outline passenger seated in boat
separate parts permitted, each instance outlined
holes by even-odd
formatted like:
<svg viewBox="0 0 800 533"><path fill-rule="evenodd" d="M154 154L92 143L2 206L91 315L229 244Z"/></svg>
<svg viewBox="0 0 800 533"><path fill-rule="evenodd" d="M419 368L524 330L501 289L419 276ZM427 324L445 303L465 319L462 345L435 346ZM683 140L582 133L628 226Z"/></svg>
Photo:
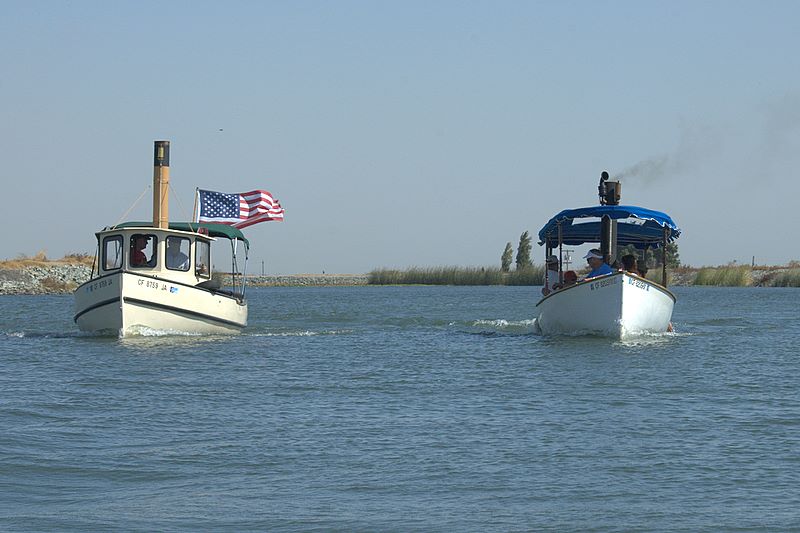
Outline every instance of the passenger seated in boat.
<svg viewBox="0 0 800 533"><path fill-rule="evenodd" d="M584 257L592 269L584 279L588 279L601 276L607 275L613 272L610 266L606 263L600 250L596 249L591 249Z"/></svg>
<svg viewBox="0 0 800 533"><path fill-rule="evenodd" d="M637 262L637 266L638 274L645 279L648 272L648 269L646 265L643 261L639 261Z"/></svg>
<svg viewBox="0 0 800 533"><path fill-rule="evenodd" d="M188 241L189 240L171 236L167 238L167 245L166 262L167 268L185 271L189 269L189 256L181 251L181 241L184 241L188 247Z"/></svg>
<svg viewBox="0 0 800 533"><path fill-rule="evenodd" d="M550 255L546 260L546 266L547 270L546 275L546 284L542 289L542 294L546 295L558 288L559 282L559 273L558 258L554 255Z"/></svg>
<svg viewBox="0 0 800 533"><path fill-rule="evenodd" d="M147 238L143 236L139 235L134 237L131 247L132 249L130 262L132 266L148 266L148 260L143 250L147 247Z"/></svg>
<svg viewBox="0 0 800 533"><path fill-rule="evenodd" d="M554 289L562 289L573 285L577 283L578 277L575 271L570 270L563 273L563 283L557 284Z"/></svg>
<svg viewBox="0 0 800 533"><path fill-rule="evenodd" d="M622 269L627 272L638 274L636 266L636 258L633 254L628 254L621 257Z"/></svg>

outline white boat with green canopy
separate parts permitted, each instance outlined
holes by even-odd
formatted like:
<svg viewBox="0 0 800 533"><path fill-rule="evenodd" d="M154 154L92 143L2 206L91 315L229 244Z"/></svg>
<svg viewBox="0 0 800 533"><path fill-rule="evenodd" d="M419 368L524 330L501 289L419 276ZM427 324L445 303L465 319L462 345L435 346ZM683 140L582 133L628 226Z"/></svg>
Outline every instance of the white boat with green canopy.
<svg viewBox="0 0 800 533"><path fill-rule="evenodd" d="M96 259L90 279L75 290L75 321L81 331L122 336L154 332L188 334L217 334L238 333L247 325L248 307L245 295L245 273L249 243L239 229L220 223L168 222L169 141L155 141L153 222L127 222L108 227L96 233L97 243ZM230 242L233 286L224 289L212 271L212 242L225 239ZM242 272L238 270L238 257L244 255Z"/></svg>

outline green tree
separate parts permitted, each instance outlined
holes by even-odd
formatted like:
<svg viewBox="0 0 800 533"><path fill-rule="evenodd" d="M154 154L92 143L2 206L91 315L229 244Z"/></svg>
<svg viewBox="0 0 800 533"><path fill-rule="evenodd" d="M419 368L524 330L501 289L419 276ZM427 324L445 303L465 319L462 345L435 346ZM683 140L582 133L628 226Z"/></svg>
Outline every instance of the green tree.
<svg viewBox="0 0 800 533"><path fill-rule="evenodd" d="M516 258L516 270L522 270L531 266L532 266L531 255L531 238L528 231L524 231L520 237Z"/></svg>
<svg viewBox="0 0 800 533"><path fill-rule="evenodd" d="M666 261L667 267L672 268L680 267L681 264L679 256L677 243L673 242L667 244L666 249Z"/></svg>
<svg viewBox="0 0 800 533"><path fill-rule="evenodd" d="M509 272L513 257L513 252L512 243L508 242L503 253L501 257L501 272Z"/></svg>
<svg viewBox="0 0 800 533"><path fill-rule="evenodd" d="M653 268L661 266L661 253L660 249L652 250L654 249L640 250L636 249L633 245L629 245L622 247L618 247L617 258L627 254L632 254L636 256L638 260L645 259L645 263L649 268ZM673 242L666 245L666 263L668 268L675 268L681 265L679 256L677 243Z"/></svg>
<svg viewBox="0 0 800 533"><path fill-rule="evenodd" d="M641 261L645 252L636 248L632 245L627 245L625 246L618 246L617 251L616 258L619 259L624 256L629 254L634 255L637 259L637 261ZM648 256L652 256L652 252L650 252Z"/></svg>

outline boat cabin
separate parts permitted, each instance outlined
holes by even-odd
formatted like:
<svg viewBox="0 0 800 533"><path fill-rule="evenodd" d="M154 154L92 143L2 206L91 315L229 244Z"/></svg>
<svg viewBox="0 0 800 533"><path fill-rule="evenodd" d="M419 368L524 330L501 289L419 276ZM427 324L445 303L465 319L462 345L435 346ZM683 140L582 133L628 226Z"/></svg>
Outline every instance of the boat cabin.
<svg viewBox="0 0 800 533"><path fill-rule="evenodd" d="M131 271L153 275L165 275L176 281L189 282L196 280L203 281L210 279L211 275L210 262L210 251L212 239L204 235L188 232L166 231L150 227L138 227L140 228L119 229L102 231L97 234L99 247L99 274L104 275L120 270Z"/></svg>
<svg viewBox="0 0 800 533"><path fill-rule="evenodd" d="M109 275L122 271L193 286L198 285L204 288L219 289L219 283L212 281L212 270L211 253L212 243L220 237L229 239L232 243L233 273L237 274L236 243L242 241L246 253L249 244L239 230L226 225L194 223L170 223L169 229L156 228L144 222L128 222L102 230L96 234L98 245L96 266L91 278Z"/></svg>

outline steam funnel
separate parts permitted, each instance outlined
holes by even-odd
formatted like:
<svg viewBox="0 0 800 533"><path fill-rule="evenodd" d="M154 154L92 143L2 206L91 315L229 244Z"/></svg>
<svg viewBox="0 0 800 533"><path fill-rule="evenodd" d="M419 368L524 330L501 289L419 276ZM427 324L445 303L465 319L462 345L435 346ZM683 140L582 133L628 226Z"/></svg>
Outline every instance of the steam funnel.
<svg viewBox="0 0 800 533"><path fill-rule="evenodd" d="M598 191L601 205L619 205L621 194L621 183L618 181L609 181L609 175L605 170L601 174L600 182L598 187Z"/></svg>
<svg viewBox="0 0 800 533"><path fill-rule="evenodd" d="M168 206L169 182L169 159L170 141L154 141L154 163L153 186L153 227L167 229L169 225Z"/></svg>

